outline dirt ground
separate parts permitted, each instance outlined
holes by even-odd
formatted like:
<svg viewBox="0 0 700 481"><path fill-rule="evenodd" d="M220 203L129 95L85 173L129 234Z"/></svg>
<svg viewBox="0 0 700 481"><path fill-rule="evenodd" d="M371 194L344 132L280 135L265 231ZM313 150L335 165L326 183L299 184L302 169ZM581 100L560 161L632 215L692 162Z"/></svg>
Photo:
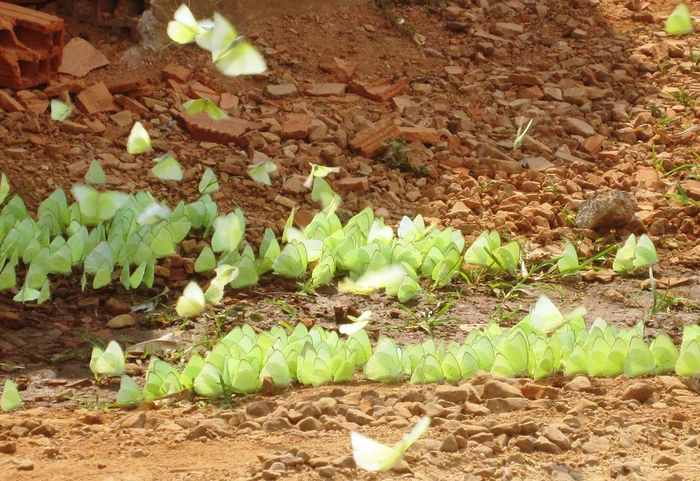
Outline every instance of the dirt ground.
<svg viewBox="0 0 700 481"><path fill-rule="evenodd" d="M148 187L158 198L194 200L203 168L214 167L223 187L216 197L221 210L243 207L248 223L248 239L256 243L265 227L280 231L293 203L310 215L317 210L306 190L298 188L313 162L341 166L341 173L330 181L344 198L340 214L346 217L368 205L391 222L420 213L429 220L459 229L471 240L484 229L500 228L526 243L530 253L558 254L566 238L578 241L583 256L620 239L629 229L595 232L576 227L571 220L584 200L603 187L629 192L637 201L638 232L648 231L661 252L656 277L672 285L673 303L655 314L643 278L609 278L604 274L534 282L518 288L460 282L406 307L384 296L361 297L339 294L331 287L314 295L299 294L296 284L266 276L254 289L227 293L222 310L191 322L178 319L171 305L186 280L173 269L149 292L126 293L118 288L81 293L77 276L52 281L53 300L42 306L19 306L9 294L0 296L0 383L10 376L19 383L26 410L0 416L0 480L223 480L236 479L608 480L699 480L700 398L696 384L668 376L637 381L556 378L535 384L526 380L507 381L517 389L504 399L485 396L483 376L457 387L356 384L254 396L226 405L184 401L137 411L101 409L114 395L117 385L96 385L87 369L92 339L118 339L124 346L172 333L184 352L247 321L261 330L277 323L318 323L331 329L348 311L370 309L376 314L369 335L387 334L404 343L424 338L459 339L490 321L514 324L543 292L565 310L585 305L589 322L598 317L628 327L643 319L650 335L663 330L677 339L684 325L700 322L700 186L700 168L669 171L696 160L700 68L690 55L699 37L668 38L662 24L675 2L629 0L474 1L407 5L338 1L314 9L268 15L262 6L243 15L242 29L263 52L270 68L265 76L232 80L219 76L204 52L172 46L153 52L111 33L68 21L68 34L81 34L110 59L110 66L89 73L86 84L102 81L118 93L119 112L70 118L80 126L53 124L47 114L0 113L0 169L32 210L58 185L68 191L84 174L93 157L102 161L110 187L130 192ZM172 62L192 70L192 82L239 97L229 113L258 125L234 146L194 140L176 120L174 109L189 93L161 79L161 69ZM359 154L347 144L361 128L386 118L400 119L402 126L436 128L439 142L408 141L407 157L414 165L429 167L429 174L404 172ZM374 476L354 469L348 433L354 429L386 442L395 442L425 413L434 417L431 427L394 472ZM393 101L375 102L360 95L316 96L303 92L314 84L339 81L320 67L335 57L358 63L354 77L363 81L408 78L409 91ZM159 182L148 175L150 162L124 153L124 138L137 118L149 126L157 153L173 151L186 169L183 183ZM157 299L157 311L135 314L135 326L114 331L105 322L158 294L167 286L171 292ZM289 113L306 113L312 118L311 131L303 140L281 139L281 125ZM247 163L269 157L280 168L271 188L245 177ZM520 150L510 149L521 118L536 121ZM272 99L265 90L275 84L295 84L299 93ZM137 379L144 374L147 359L130 359L129 370ZM452 303L441 323L426 325L442 303ZM684 205L672 197L681 185L690 195ZM410 38L415 32L426 38L422 47ZM700 11L700 2L688 2L692 13ZM103 133L85 120L102 122Z"/></svg>

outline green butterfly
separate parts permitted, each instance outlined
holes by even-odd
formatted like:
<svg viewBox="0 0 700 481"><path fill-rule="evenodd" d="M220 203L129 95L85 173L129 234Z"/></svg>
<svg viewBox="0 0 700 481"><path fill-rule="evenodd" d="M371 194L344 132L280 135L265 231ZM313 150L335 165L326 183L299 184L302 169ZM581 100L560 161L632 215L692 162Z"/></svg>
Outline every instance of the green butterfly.
<svg viewBox="0 0 700 481"><path fill-rule="evenodd" d="M181 181L183 178L183 171L181 166L173 154L168 153L154 160L157 164L151 169L151 173L158 179L166 181L170 180L173 181Z"/></svg>
<svg viewBox="0 0 700 481"><path fill-rule="evenodd" d="M197 41L208 31L201 23L197 21L190 10L184 3L174 12L174 20L170 21L167 26L167 33L170 39L179 44L187 44Z"/></svg>
<svg viewBox="0 0 700 481"><path fill-rule="evenodd" d="M176 306L176 311L179 316L184 317L193 317L200 314L204 311L206 304L205 294L196 282L190 282L185 288L182 295L178 299Z"/></svg>
<svg viewBox="0 0 700 481"><path fill-rule="evenodd" d="M50 102L51 119L59 122L67 120L71 115L73 110L72 106L65 103L58 99L54 98Z"/></svg>
<svg viewBox="0 0 700 481"><path fill-rule="evenodd" d="M627 273L639 268L648 267L658 262L658 256L654 245L650 238L645 234L641 235L638 241L632 233L626 241L624 245L619 248L613 262L613 271L617 273Z"/></svg>
<svg viewBox="0 0 700 481"><path fill-rule="evenodd" d="M18 390L17 386L12 380L8 379L5 382L3 392L0 398L0 407L3 412L9 412L14 410L20 407L22 403Z"/></svg>
<svg viewBox="0 0 700 481"><path fill-rule="evenodd" d="M212 59L219 71L228 76L251 75L263 74L268 68L263 57L253 46L242 38L226 18L215 12L211 40L211 47Z"/></svg>
<svg viewBox="0 0 700 481"><path fill-rule="evenodd" d="M680 353L676 362L675 371L678 376L689 378L692 377L700 376L700 344L697 339L693 339L683 348L682 346Z"/></svg>
<svg viewBox="0 0 700 481"><path fill-rule="evenodd" d="M400 358L400 354L396 346L392 340L382 335L377 342L373 353L364 366L364 376L369 380L385 383L392 383L400 381L403 377L403 369Z"/></svg>
<svg viewBox="0 0 700 481"><path fill-rule="evenodd" d="M567 242L562 254L557 261L557 265L558 271L562 274L567 274L579 271L579 261L575 247L570 243Z"/></svg>
<svg viewBox="0 0 700 481"><path fill-rule="evenodd" d="M286 277L297 278L306 272L308 263L307 252L304 244L294 239L284 247L279 256L276 257L273 262L273 271L277 274Z"/></svg>
<svg viewBox="0 0 700 481"><path fill-rule="evenodd" d="M128 195L120 192L110 191L100 192L89 186L79 184L75 184L71 190L72 194L79 206L81 218L83 223L89 225L94 225L101 221L106 221L111 219L121 207L125 205L129 199Z"/></svg>
<svg viewBox="0 0 700 481"><path fill-rule="evenodd" d="M624 373L627 377L632 378L640 377L654 374L656 371L656 366L655 359L652 352L642 338L635 336L631 338L624 364Z"/></svg>
<svg viewBox="0 0 700 481"><path fill-rule="evenodd" d="M141 404L143 401L143 394L140 387L137 384L132 378L126 375L122 375L120 383L120 388L116 397L116 404L119 406L131 406Z"/></svg>
<svg viewBox="0 0 700 481"><path fill-rule="evenodd" d="M678 356L678 352L671 338L665 333L661 333L654 339L649 347L654 359L656 374L666 374L674 372L677 362Z"/></svg>
<svg viewBox="0 0 700 481"><path fill-rule="evenodd" d="M97 376L119 376L124 373L125 365L125 357L121 348L117 342L113 340L108 343L107 347L103 350L97 346L93 346L90 363L90 370Z"/></svg>
<svg viewBox="0 0 700 481"><path fill-rule="evenodd" d="M255 181L269 186L272 182L269 174L277 170L277 165L270 161L266 161L262 162L259 162L248 166L248 173L251 178Z"/></svg>
<svg viewBox="0 0 700 481"><path fill-rule="evenodd" d="M127 152L133 155L140 154L151 150L151 140L149 134L140 122L135 122L131 129L130 134L127 140Z"/></svg>
<svg viewBox="0 0 700 481"><path fill-rule="evenodd" d="M311 167L311 171L309 175L305 180L304 185L307 189L311 189L313 185L314 177L323 178L327 177L331 173L336 173L340 172L340 167L329 167L317 164L310 163Z"/></svg>
<svg viewBox="0 0 700 481"><path fill-rule="evenodd" d="M263 367L260 372L260 382L261 384L264 378L269 378L277 387L287 387L292 381L290 370L286 360L282 352L276 349L272 349L266 359Z"/></svg>
<svg viewBox="0 0 700 481"><path fill-rule="evenodd" d="M202 178L199 184L198 189L201 195L210 194L219 191L220 188L218 180L214 171L210 168L206 168L202 176Z"/></svg>
<svg viewBox="0 0 700 481"><path fill-rule="evenodd" d="M203 112L206 113L209 118L213 120L219 120L228 119L229 117L226 113L210 100L206 98L199 98L201 99L191 100L182 104L182 109L189 115L196 115Z"/></svg>
<svg viewBox="0 0 700 481"><path fill-rule="evenodd" d="M85 175L85 181L87 184L98 185L104 184L106 180L104 171L100 164L97 160L93 160L91 163L87 172Z"/></svg>
<svg viewBox="0 0 700 481"><path fill-rule="evenodd" d="M243 240L245 231L245 221L243 213L241 209L237 208L234 212L224 216L217 217L214 221L214 231L211 242L212 252L223 252L228 253L236 251Z"/></svg>
<svg viewBox="0 0 700 481"><path fill-rule="evenodd" d="M693 29L693 20L686 4L680 2L668 17L665 24L665 29L667 34L680 36L692 33Z"/></svg>

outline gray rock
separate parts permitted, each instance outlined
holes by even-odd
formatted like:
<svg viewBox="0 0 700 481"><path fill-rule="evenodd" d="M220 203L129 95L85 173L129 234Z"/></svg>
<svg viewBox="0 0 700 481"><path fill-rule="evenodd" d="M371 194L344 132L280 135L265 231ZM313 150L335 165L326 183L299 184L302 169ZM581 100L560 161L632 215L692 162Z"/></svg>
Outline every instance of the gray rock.
<svg viewBox="0 0 700 481"><path fill-rule="evenodd" d="M270 98L274 99L278 99L285 96L295 95L298 93L297 88L294 84L288 84L267 85L265 88L265 95Z"/></svg>
<svg viewBox="0 0 700 481"><path fill-rule="evenodd" d="M628 193L614 189L607 189L598 191L581 205L577 214L576 219L577 224L580 228L595 230L624 227L629 225L636 220L635 212L637 208L637 204L634 198Z"/></svg>
<svg viewBox="0 0 700 481"><path fill-rule="evenodd" d="M16 469L20 471L30 471L34 470L34 464L32 460L28 459L19 459L17 460L16 461Z"/></svg>
<svg viewBox="0 0 700 481"><path fill-rule="evenodd" d="M596 133L595 129L588 123L580 119L573 117L567 117L565 120L565 128L569 133L579 135L586 137L592 136Z"/></svg>
<svg viewBox="0 0 700 481"><path fill-rule="evenodd" d="M672 466L676 464L678 464L678 460L668 455L664 454L659 454L652 460L653 464L659 465Z"/></svg>
<svg viewBox="0 0 700 481"><path fill-rule="evenodd" d="M593 387L588 377L582 376L577 376L564 386L564 390L572 391L577 392L584 392L592 390Z"/></svg>

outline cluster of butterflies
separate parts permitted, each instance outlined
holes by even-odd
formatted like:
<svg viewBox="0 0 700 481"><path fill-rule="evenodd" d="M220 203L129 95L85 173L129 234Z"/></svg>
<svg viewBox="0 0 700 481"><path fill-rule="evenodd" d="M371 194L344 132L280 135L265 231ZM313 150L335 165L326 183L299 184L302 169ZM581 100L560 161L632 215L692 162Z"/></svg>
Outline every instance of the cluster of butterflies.
<svg viewBox="0 0 700 481"><path fill-rule="evenodd" d="M368 207L342 224L336 213L339 199L325 179L335 168L313 165L306 184L313 186L312 197L324 207L302 230L294 226L295 210L291 210L279 242L272 230L266 228L257 252L245 240L245 217L240 209L221 216L210 195L220 189L214 172L207 167L198 186L201 197L193 203L180 202L173 210L146 191L129 194L101 189L106 177L99 163L93 160L85 176L85 184L75 184L71 191L75 202L69 204L65 193L59 188L40 204L36 221L30 217L21 198L15 194L0 210L0 291L17 287L16 271L21 262L26 268L24 283L13 299L22 302L45 302L50 296L49 275L68 275L77 266L83 269L81 283L84 289L90 275L95 289L111 284L117 268L121 284L127 289L152 286L156 261L177 252L178 245L194 231L202 232L208 242L195 260L195 271L203 274L216 273L205 292L194 282L187 286L176 306L180 316L195 316L221 301L225 287L242 288L254 285L265 272L291 278L306 278L303 288L309 291L332 282L340 273L347 276L337 284L340 291L367 295L380 289L404 302L413 298L421 291L421 278L431 279L434 286L446 285L460 272L465 264L495 275L517 275L525 271L520 244L515 241L503 243L497 231L483 232L465 251L465 239L459 230L426 226L422 216L402 219L396 232ZM618 250L612 266L616 272L624 273L650 266L658 261L654 245L646 235L632 236ZM580 267L575 248L569 243L556 261L561 274L576 272ZM3 174L0 178L0 205L5 201L11 188ZM314 197L314 191L325 194Z"/></svg>
<svg viewBox="0 0 700 481"><path fill-rule="evenodd" d="M645 331L641 322L631 328L621 329L598 317L587 330L582 307L563 315L546 296L541 296L528 315L512 328L504 329L493 323L481 330L472 331L462 343L438 341L430 338L423 342L400 347L390 338L381 335L373 348L365 329L370 316L340 328L340 334L315 326L309 330L300 322L291 333L278 326L258 334L248 325L236 328L219 341L204 357L195 353L181 371L156 357L151 358L143 390L138 388L133 380L124 375L124 355L117 343L112 340L105 350L94 347L90 367L96 376L123 376L116 404L123 405L153 401L185 391L212 398L236 394L248 394L257 391L266 379L279 387L287 387L293 382L314 386L351 381L356 371L361 368L365 379L385 383L394 383L408 380L414 384L458 382L484 371L502 377L529 377L539 380L561 372L567 375L585 374L596 377L613 377L623 375L632 378L650 375L674 373L684 377L700 376L700 326L690 325L685 328L679 351L666 333L660 334L648 344L644 341Z"/></svg>
<svg viewBox="0 0 700 481"><path fill-rule="evenodd" d="M214 13L213 18L198 21L187 6L183 4L174 12L174 20L170 21L167 27L167 34L172 41L182 45L186 44L195 43L201 48L210 52L213 62L218 70L228 76L252 75L261 74L267 70L267 66L263 57L251 44L243 39L229 21L219 13Z"/></svg>

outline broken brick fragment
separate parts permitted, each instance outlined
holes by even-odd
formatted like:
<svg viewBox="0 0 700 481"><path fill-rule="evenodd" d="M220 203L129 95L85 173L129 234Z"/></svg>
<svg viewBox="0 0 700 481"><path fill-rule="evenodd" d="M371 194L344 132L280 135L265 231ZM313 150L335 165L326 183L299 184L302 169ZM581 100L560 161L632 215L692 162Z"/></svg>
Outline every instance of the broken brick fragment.
<svg viewBox="0 0 700 481"><path fill-rule="evenodd" d="M85 81L80 79L74 79L71 77L59 75L51 81L47 87L43 91L46 96L50 98L66 93L76 93L86 88Z"/></svg>
<svg viewBox="0 0 700 481"><path fill-rule="evenodd" d="M64 23L62 19L56 16L4 2L0 2L0 37L2 45L0 49L0 87L6 87L18 90L25 89L49 82L53 73L57 70L60 63L63 49Z"/></svg>
<svg viewBox="0 0 700 481"><path fill-rule="evenodd" d="M319 65L321 69L335 76L338 81L345 83L349 82L351 80L358 65L357 62L345 60L337 57L334 57L331 61Z"/></svg>
<svg viewBox="0 0 700 481"><path fill-rule="evenodd" d="M57 72L67 74L80 78L85 76L92 70L108 65L110 63L103 54L87 41L79 37L74 37L64 46L63 56Z"/></svg>
<svg viewBox="0 0 700 481"><path fill-rule="evenodd" d="M176 80L181 83L184 83L188 81L191 75L192 71L189 69L178 64L170 63L161 70L161 74L164 80L171 79Z"/></svg>
<svg viewBox="0 0 700 481"><path fill-rule="evenodd" d="M400 126L399 130L404 139L410 142L417 141L426 144L437 144L440 140L440 134L436 129L423 127L406 127Z"/></svg>
<svg viewBox="0 0 700 481"><path fill-rule="evenodd" d="M293 113L288 115L287 116L282 125L281 137L284 139L304 139L309 133L311 125L311 117L305 113Z"/></svg>
<svg viewBox="0 0 700 481"><path fill-rule="evenodd" d="M409 89L409 83L407 77L403 77L394 83L389 79L383 79L371 82L352 81L350 84L350 91L374 101L383 102L391 100L394 96L402 94L408 93Z"/></svg>
<svg viewBox="0 0 700 481"><path fill-rule="evenodd" d="M190 115L183 113L178 113L178 119L181 125L189 132L193 139L206 142L211 142L225 144L235 142L248 131L257 127L257 125L244 119L233 118L218 120L211 120L206 113L203 112L196 115Z"/></svg>
<svg viewBox="0 0 700 481"><path fill-rule="evenodd" d="M189 92L192 97L196 99L201 98L205 98L218 105L220 98L220 94L215 91L209 87L200 82L196 81L189 84Z"/></svg>
<svg viewBox="0 0 700 481"><path fill-rule="evenodd" d="M16 93L17 98L22 105L32 112L37 114L41 114L46 111L49 106L49 100L45 96L41 97L33 92L27 90L23 90Z"/></svg>
<svg viewBox="0 0 700 481"><path fill-rule="evenodd" d="M314 83L303 90L307 95L314 96L341 96L345 94L347 86L343 83Z"/></svg>
<svg viewBox="0 0 700 481"><path fill-rule="evenodd" d="M16 100L14 98L4 91L0 90L0 108L6 112L20 112L25 110L24 106L23 106Z"/></svg>
<svg viewBox="0 0 700 481"><path fill-rule="evenodd" d="M361 153L366 157L371 158L376 155L387 141L400 137L401 133L398 126L394 123L393 119L389 118L381 121L372 126L367 127L356 134L350 141L350 145Z"/></svg>
<svg viewBox="0 0 700 481"><path fill-rule="evenodd" d="M239 97L227 92L221 93L221 98L219 103L219 107L224 110L235 109L239 104Z"/></svg>
<svg viewBox="0 0 700 481"><path fill-rule="evenodd" d="M76 103L85 113L90 114L104 112L117 111L118 107L114 101L113 97L106 85L102 82L94 84L78 93L76 97Z"/></svg>

